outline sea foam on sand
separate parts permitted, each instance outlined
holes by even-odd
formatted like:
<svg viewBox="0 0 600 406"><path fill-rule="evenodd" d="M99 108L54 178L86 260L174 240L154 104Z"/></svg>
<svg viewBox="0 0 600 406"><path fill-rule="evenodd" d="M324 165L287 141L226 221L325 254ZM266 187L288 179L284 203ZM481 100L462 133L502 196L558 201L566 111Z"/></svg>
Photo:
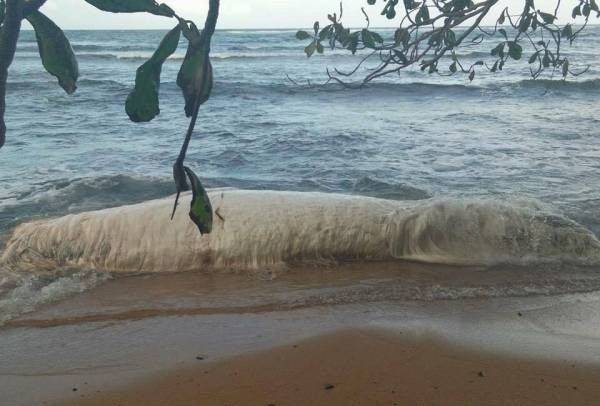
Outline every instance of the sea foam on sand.
<svg viewBox="0 0 600 406"><path fill-rule="evenodd" d="M397 201L337 194L293 192L238 190L210 190L209 197L223 220L216 215L212 234L202 236L187 215L191 195L184 194L174 220L169 220L174 197L22 224L14 230L0 259L0 267L16 272L41 272L59 267L72 267L111 272L164 272L227 269L251 269L294 262L328 260L381 260L400 259L449 264L484 265L499 263L527 264L534 262L574 261L585 264L600 263L600 243L590 231L570 220L547 212L534 203L501 202L483 199L434 199L414 201Z"/></svg>

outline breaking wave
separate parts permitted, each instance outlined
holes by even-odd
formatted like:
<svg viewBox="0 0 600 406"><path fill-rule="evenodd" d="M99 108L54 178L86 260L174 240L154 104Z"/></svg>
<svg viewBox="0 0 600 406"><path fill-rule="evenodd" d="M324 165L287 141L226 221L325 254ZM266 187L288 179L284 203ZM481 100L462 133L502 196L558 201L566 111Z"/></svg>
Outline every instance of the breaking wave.
<svg viewBox="0 0 600 406"><path fill-rule="evenodd" d="M95 287L114 277L136 274L163 274L193 271L203 273L226 272L246 272L259 276L285 273L289 269L309 273L315 263L357 262L364 265L364 277L369 278L369 265L392 261L413 261L441 264L439 280L424 285L400 278L397 283L354 285L325 294L321 293L287 301L256 305L256 311L264 311L381 300L430 300L584 292L600 289L600 282L592 265L600 264L600 243L592 233L575 222L546 210L534 201L502 201L486 199L451 199L395 200L315 192L259 191L226 188L210 190L209 195L222 220L216 217L213 233L201 236L185 211L191 196L185 195L174 220L169 220L173 197L50 219L33 221L19 225L7 236L6 247L0 258L0 324L19 326L9 321L40 306ZM124 185L136 186L136 179L126 178L80 181L46 193L45 204L64 193L87 194L88 188L108 187L116 199ZM483 265L488 267L482 280L469 282L469 276L456 284L444 276L449 265ZM144 317L220 311L201 308L143 310ZM375 180L362 179L355 186L359 188L382 187ZM86 322L76 318L55 323ZM92 316L97 322L113 316ZM505 265L517 268L506 275ZM252 305L242 311L253 311ZM557 269L573 269L566 273Z"/></svg>
<svg viewBox="0 0 600 406"><path fill-rule="evenodd" d="M115 273L135 273L226 270L254 270L266 267L284 267L288 263L308 261L401 259L433 263L467 265L520 264L570 262L581 264L600 264L600 243L591 232L573 221L545 211L535 202L503 202L473 199L465 200L436 199L413 201L397 201L363 197L318 193L230 190L214 190L209 194L214 206L224 220L217 219L211 235L200 235L184 209L180 209L172 223L169 218L172 198L28 223L18 226L11 235L0 261L0 266L17 273L42 272L60 268L72 268ZM182 204L190 203L188 194Z"/></svg>

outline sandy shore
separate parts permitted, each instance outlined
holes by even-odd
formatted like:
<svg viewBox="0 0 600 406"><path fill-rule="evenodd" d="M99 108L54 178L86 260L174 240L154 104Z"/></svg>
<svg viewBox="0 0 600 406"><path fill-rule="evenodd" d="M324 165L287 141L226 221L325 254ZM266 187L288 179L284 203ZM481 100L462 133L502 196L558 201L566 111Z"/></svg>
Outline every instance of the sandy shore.
<svg viewBox="0 0 600 406"><path fill-rule="evenodd" d="M14 406L253 405L406 405L413 406L562 405L597 405L600 394L600 292L451 300L397 300L397 296L371 297L370 292L387 292L386 286L431 286L431 279L451 287L454 279L475 286L488 272L425 268L391 267L365 277L362 271L340 274L336 269L297 280L293 275L267 280L250 279L240 275L162 275L113 279L95 289L40 308L0 327L0 405ZM513 281L505 271L495 270L492 276ZM338 305L325 304L330 298L343 299ZM394 285L393 275L404 283ZM299 303L296 307L277 303Z"/></svg>
<svg viewBox="0 0 600 406"><path fill-rule="evenodd" d="M464 350L429 339L415 340L405 339L400 335L375 329L368 330L354 329L321 336L270 350L243 355L213 363L203 359L197 359L197 366L175 370L120 389L83 394L61 406L126 406L243 405L481 405L594 405L600 398L600 368L567 363L537 361Z"/></svg>

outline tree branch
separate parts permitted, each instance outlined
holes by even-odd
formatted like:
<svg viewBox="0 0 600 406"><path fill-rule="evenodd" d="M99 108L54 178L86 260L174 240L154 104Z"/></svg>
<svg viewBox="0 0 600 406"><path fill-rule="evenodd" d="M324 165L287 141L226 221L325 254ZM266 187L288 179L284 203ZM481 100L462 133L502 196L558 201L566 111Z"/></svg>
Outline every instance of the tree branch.
<svg viewBox="0 0 600 406"><path fill-rule="evenodd" d="M6 0L6 11L3 25L0 31L0 148L4 145L6 134L6 129L4 117L6 106L6 87L8 76L8 70L14 58L23 15L23 4L22 0Z"/></svg>
<svg viewBox="0 0 600 406"><path fill-rule="evenodd" d="M209 10L205 22L204 28L201 35L200 43L204 43L204 57L205 65L203 71L202 82L199 93L196 96L193 112L187 132L178 157L173 167L174 178L177 186L177 194L172 213L171 218L173 218L177 207L180 194L183 190L188 190L184 166L184 162L198 116L200 105L201 92L205 89L208 80L209 64L210 42L216 26L219 12L220 0L210 0L209 5Z"/></svg>

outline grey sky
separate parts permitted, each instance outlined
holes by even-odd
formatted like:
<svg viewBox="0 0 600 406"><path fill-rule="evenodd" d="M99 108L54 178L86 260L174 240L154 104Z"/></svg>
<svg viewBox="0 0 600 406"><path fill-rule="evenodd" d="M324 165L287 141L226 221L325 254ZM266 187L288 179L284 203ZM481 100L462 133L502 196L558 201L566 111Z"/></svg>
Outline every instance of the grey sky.
<svg viewBox="0 0 600 406"><path fill-rule="evenodd" d="M339 0L221 0L222 8L218 28L293 28L310 26L317 18L325 23L327 13L337 11L339 7ZM102 12L91 6L83 0L48 0L42 11L65 29L137 29L168 28L174 23L167 18L148 15L142 13L130 14L114 14ZM163 0L181 15L199 22L203 21L207 6L208 0ZM361 26L365 20L359 9L366 4L366 0L344 0L345 23L349 26ZM390 26L390 22L378 14L379 6L368 6L367 10L372 19L372 26ZM511 6L515 12L521 9L524 0L501 0L493 19L484 22L491 24L505 5ZM568 17L573 6L579 0L562 0L560 18ZM553 11L556 0L536 0L536 6L544 11Z"/></svg>

